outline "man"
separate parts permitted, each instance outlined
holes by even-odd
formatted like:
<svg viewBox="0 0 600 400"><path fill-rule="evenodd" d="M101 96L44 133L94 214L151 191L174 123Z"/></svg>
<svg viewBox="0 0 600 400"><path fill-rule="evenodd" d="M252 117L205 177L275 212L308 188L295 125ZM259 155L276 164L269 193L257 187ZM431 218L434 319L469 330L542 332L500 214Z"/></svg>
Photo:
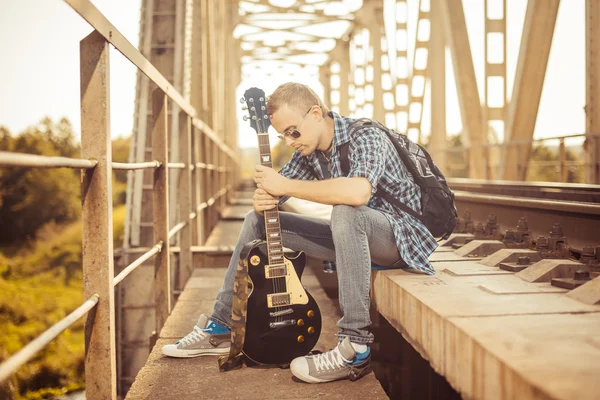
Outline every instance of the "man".
<svg viewBox="0 0 600 400"><path fill-rule="evenodd" d="M348 128L353 120L329 111L318 96L307 86L297 83L287 83L278 87L268 100L267 109L273 127L285 142L296 150L291 159L278 173L270 168L257 165L254 177L257 187L253 199L254 209L246 217L211 317L202 316L193 331L177 343L163 347L163 354L176 357L192 357L211 354L226 354L229 348L233 283L240 252L245 243L265 237L263 213L292 197L333 205L330 221L281 211L280 216L283 243L289 248L301 251L314 258L336 261L342 317L338 322L339 344L328 352L294 359L290 366L292 373L304 382L317 383L359 377L369 370L370 346L375 336L369 332L370 276L372 263L387 267L406 267L428 274L435 273L427 258L437 246L437 242L422 223L409 215L395 210L393 206L375 194L379 185L416 211L420 213L420 189L414 182L386 134L373 127L359 129L350 138ZM341 170L339 147L347 141L350 171L345 177Z"/></svg>

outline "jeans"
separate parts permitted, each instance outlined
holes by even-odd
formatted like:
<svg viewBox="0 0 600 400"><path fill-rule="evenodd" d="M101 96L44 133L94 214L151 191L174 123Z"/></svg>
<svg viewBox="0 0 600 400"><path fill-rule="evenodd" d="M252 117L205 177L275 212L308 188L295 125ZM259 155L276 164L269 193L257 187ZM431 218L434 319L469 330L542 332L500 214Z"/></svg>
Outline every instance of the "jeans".
<svg viewBox="0 0 600 400"><path fill-rule="evenodd" d="M358 343L372 343L375 336L367 330L371 323L369 311L370 305L370 280L372 263L384 266L397 266L404 263L400 259L391 225L382 212L363 206L334 205L330 221L288 212L280 212L280 223L284 247L303 252L309 257L336 262L339 291L339 301L342 317L338 322L340 340L348 336L351 341ZM240 253L245 243L258 239L264 239L264 217L252 210L246 216L224 279L224 283L217 295L215 306L210 319L224 326L231 327L232 290Z"/></svg>

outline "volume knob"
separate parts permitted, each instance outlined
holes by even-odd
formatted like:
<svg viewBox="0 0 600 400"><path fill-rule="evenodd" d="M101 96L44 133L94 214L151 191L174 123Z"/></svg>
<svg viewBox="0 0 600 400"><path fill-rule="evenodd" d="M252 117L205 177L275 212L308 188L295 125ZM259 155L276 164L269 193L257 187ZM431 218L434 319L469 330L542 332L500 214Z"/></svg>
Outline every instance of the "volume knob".
<svg viewBox="0 0 600 400"><path fill-rule="evenodd" d="M310 327L307 329L308 333L312 335L313 334L315 333L315 328L311 326L312 327Z"/></svg>
<svg viewBox="0 0 600 400"><path fill-rule="evenodd" d="M315 313L313 310L309 310L307 313L307 316L310 318L314 317Z"/></svg>
<svg viewBox="0 0 600 400"><path fill-rule="evenodd" d="M304 340L304 336L301 335L297 337L297 341L300 343L303 343L305 339Z"/></svg>

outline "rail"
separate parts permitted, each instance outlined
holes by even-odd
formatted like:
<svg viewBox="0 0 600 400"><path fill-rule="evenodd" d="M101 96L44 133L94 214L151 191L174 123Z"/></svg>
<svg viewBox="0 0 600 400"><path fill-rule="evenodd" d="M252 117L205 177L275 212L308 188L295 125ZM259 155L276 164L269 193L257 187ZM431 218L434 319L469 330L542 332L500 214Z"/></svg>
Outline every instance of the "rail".
<svg viewBox="0 0 600 400"><path fill-rule="evenodd" d="M70 168L87 170L82 176L82 232L84 297L89 299L68 316L50 328L0 365L0 382L6 379L63 331L93 308L95 312L89 315L86 324L86 357L85 374L87 399L116 399L117 385L116 379L114 289L134 270L152 257L158 256L155 265L155 283L156 331L161 329L171 310L172 289L170 279L170 240L177 234L181 235L179 250L181 264L191 262L192 220L198 221L199 213L207 210L234 187L239 166L238 156L207 124L197 118L196 110L180 95L168 81L114 26L89 0L64 0L92 26L95 30L80 42L81 119L81 159L6 152L0 152L0 167ZM109 44L111 44L159 87L152 93L152 161L133 163L112 163L109 106ZM112 196L107 190L110 186L113 170L133 170L154 169L153 195L154 239L156 244L114 276L114 257L112 231ZM182 155L178 162L168 162L168 138L167 109L169 101L177 104L181 110L179 114ZM177 169L183 174L179 207L186 219L178 222L169 232L168 169ZM191 179L194 169L222 172L221 178L205 187L214 191L208 201L192 203L192 193L209 178L208 173L203 181ZM217 153L220 166L193 160L190 149L195 145L198 155L201 142Z"/></svg>
<svg viewBox="0 0 600 400"><path fill-rule="evenodd" d="M591 132L583 134L576 134L527 140L513 140L495 144L475 145L461 145L450 148L440 148L433 146L429 150L437 160L440 152L444 153L445 165L441 168L445 169L446 176L457 177L469 177L472 170L477 169L484 171L484 177L488 179L502 179L505 171L511 168L516 169L516 176L527 180L528 172L535 168L552 168L551 172L547 174L551 181L577 183L574 179L580 174L579 179L583 182L586 170L600 170L600 157L594 156L584 160L585 148L596 149L595 145L600 142L600 133ZM542 145L549 142L556 144L556 149L548 147L545 156L554 158L549 160L536 160L532 152L536 150L534 144ZM505 165L503 156L511 149L515 150L517 157L516 165L509 166ZM473 165L469 155L471 151L484 149L487 156L481 158L480 163ZM581 146L581 159L573 161L573 155L569 153L569 141L576 146Z"/></svg>

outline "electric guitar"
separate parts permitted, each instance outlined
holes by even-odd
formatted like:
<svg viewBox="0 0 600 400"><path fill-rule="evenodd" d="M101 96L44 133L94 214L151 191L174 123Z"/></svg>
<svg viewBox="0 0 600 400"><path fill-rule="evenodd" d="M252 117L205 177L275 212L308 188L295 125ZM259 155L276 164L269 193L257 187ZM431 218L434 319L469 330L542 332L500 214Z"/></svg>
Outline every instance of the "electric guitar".
<svg viewBox="0 0 600 400"><path fill-rule="evenodd" d="M311 351L317 342L321 331L321 314L317 304L313 298L302 285L300 279L304 269L306 258L305 253L297 252L289 256L284 255L278 208L264 211L266 240L258 240L246 244L240 256L247 261L249 280L246 331L243 353L251 360L260 364L287 364L297 357L305 355ZM266 110L266 99L264 91L253 87L246 91L241 101L246 103L249 116L244 116L244 120L250 120L250 125L258 134L260 161L263 166L272 167L269 139L267 132L271 122Z"/></svg>

